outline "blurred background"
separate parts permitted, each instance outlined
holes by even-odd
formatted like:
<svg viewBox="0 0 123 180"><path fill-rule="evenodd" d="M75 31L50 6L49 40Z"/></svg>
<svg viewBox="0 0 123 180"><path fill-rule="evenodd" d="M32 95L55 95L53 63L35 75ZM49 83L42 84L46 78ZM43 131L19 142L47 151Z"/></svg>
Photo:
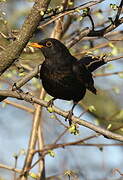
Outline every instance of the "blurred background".
<svg viewBox="0 0 123 180"><path fill-rule="evenodd" d="M49 154L45 157L46 171L46 177L52 177L53 180L65 179L69 179L68 173L70 172L71 176L71 179L90 180L116 180L123 179L118 172L113 173L112 171L117 167L123 173L123 150L122 145L109 146L113 143L118 144L120 143L102 136L101 136L85 141L91 145L85 146L71 146L54 150L53 155ZM87 92L85 98L75 108L74 114L85 120L101 126L121 135L123 134L123 59L121 58L118 60L109 62L104 66L94 72L95 87L97 88L98 92L97 96ZM0 103L0 164L4 164L13 167L15 166L15 156L18 154L17 169L22 169L26 153L28 146L33 117L34 105L29 103L11 98L8 98ZM0 1L0 51L3 51L18 33L34 2L30 0L6 0ZM70 49L71 54L79 59L86 54L92 54L96 56L103 56L105 53L108 58L118 57L123 55L123 25L121 25L113 31L107 34L105 38L93 37L85 37L72 47ZM95 132L84 127L78 127L79 133L75 135L69 131L65 131L66 125L68 125L61 116L48 112L44 107L41 118L43 119L43 135L45 144L53 144L57 139L57 143L63 143L76 141L95 134ZM0 89L7 89L11 88L14 82L24 76L38 64L43 62L44 58L40 51L27 47L15 64L4 73L0 78ZM110 17L115 18L120 0L114 0L106 1L91 7L91 15L95 24L95 29L102 29L111 23ZM91 24L88 17L82 17L83 11L80 11L64 17L64 23L69 21L69 25L60 39L66 45L80 33L83 29L87 27L91 28ZM51 36L55 23L54 22L42 28L38 28L31 40L32 41L37 41ZM40 79L34 78L22 88L24 92L30 92L37 98L42 87ZM13 179L13 172L0 168L0 180L8 180ZM61 100L56 100L55 105L66 111L72 107L72 102L69 102ZM69 0L69 6L76 7L89 1L76 0L74 2ZM49 8L55 8L61 5L61 0L52 0ZM37 166L31 170L35 173L37 172ZM45 100L49 100L51 97L46 95ZM64 131L64 133L58 141L58 138ZM102 146L103 142L108 146ZM38 158L34 157L34 162ZM45 21L40 24L47 22L47 18Z"/></svg>

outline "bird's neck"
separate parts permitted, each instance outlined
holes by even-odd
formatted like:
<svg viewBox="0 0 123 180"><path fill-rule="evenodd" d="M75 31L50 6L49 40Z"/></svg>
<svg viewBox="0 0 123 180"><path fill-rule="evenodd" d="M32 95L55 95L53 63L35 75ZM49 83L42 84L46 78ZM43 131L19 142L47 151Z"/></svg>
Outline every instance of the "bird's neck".
<svg viewBox="0 0 123 180"><path fill-rule="evenodd" d="M58 66L64 66L62 65L66 66L71 63L71 58L67 56L62 56L58 55L53 57L47 58L49 57L45 58L45 60L46 64L52 66L50 65L56 64Z"/></svg>

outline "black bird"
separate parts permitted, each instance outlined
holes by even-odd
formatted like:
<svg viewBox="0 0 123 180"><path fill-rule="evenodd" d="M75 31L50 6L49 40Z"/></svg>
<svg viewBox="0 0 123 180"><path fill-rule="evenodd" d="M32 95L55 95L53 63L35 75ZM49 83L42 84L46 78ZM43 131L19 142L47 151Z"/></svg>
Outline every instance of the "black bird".
<svg viewBox="0 0 123 180"><path fill-rule="evenodd" d="M53 98L49 103L49 104L53 103L53 100L58 99L69 100L73 100L73 105L71 110L68 115L69 123L71 126L71 121L70 119L73 113L73 110L76 104L85 96L86 90L87 89L93 93L96 94L96 90L94 86L94 82L91 71L92 72L96 69L104 64L105 64L104 60L99 60L99 58L93 58L90 56L86 56L79 60L78 60L73 56L70 53L66 46L58 40L51 38L47 38L49 39L45 39L38 43L31 43L30 46L40 48L45 58L45 60L42 65L41 68L40 73L40 77L42 81L42 84L47 93L54 97Z"/></svg>

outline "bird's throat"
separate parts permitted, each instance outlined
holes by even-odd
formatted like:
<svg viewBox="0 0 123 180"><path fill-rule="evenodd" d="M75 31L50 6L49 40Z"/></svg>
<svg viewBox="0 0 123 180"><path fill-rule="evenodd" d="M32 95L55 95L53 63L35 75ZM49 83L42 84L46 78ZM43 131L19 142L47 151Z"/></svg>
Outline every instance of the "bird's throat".
<svg viewBox="0 0 123 180"><path fill-rule="evenodd" d="M68 56L66 57L62 57L64 56L56 55L58 56L54 56L49 58L48 57L46 58L45 56L45 63L50 66L54 65L54 64L58 66L56 67L61 66L66 66L70 64L71 64L70 58Z"/></svg>

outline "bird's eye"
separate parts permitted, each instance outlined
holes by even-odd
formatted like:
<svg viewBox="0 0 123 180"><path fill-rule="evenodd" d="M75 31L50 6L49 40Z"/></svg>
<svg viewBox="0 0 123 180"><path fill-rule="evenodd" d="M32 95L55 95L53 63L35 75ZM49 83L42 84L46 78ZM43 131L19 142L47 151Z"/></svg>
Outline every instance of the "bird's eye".
<svg viewBox="0 0 123 180"><path fill-rule="evenodd" d="M52 43L53 42L50 41L46 42L46 46L49 47L53 46L52 45Z"/></svg>

